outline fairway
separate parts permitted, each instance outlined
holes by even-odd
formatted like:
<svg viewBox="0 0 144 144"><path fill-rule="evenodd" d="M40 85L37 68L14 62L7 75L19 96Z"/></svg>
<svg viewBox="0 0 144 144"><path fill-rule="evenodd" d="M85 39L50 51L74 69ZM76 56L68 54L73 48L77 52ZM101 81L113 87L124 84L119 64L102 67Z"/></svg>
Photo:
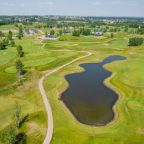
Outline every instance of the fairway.
<svg viewBox="0 0 144 144"><path fill-rule="evenodd" d="M104 143L111 144L120 143L118 144L125 143L129 144L132 143L138 143L140 144L143 139L144 134L142 131L144 125L142 125L144 116L142 116L144 112L142 104L143 98L140 96L143 92L142 86L138 87L131 84L139 81L141 84L141 77L136 71L132 71L132 69L137 69L142 67L144 61L139 56L136 57L135 55L136 52L138 54L144 52L143 50L136 49L131 51L135 53L129 54L130 50L125 50L121 52L117 52L117 54L127 57L127 60L123 62L115 62L107 65L106 68L113 72L113 76L105 82L107 86L111 87L119 93L119 99L114 107L115 111L115 119L111 123L106 126L100 127L92 127L79 123L73 116L65 106L59 99L62 92L66 89L68 85L64 79L64 75L69 74L75 69L75 72L83 70L78 67L79 63L92 62L99 62L103 58L113 54L111 52L107 54L101 52L97 52L94 56L76 64L74 64L66 68L59 73L55 74L47 79L45 82L45 87L47 91L48 99L50 100L54 117L54 123L55 127L54 132L54 136L52 140L53 144L59 143L70 144L79 142L80 144L87 143L91 144L96 143ZM52 79L55 79L55 81L49 89L49 86ZM70 137L74 138L69 141ZM133 75L133 78L128 76ZM129 134L124 132L129 131ZM133 61L133 56L135 56L135 58ZM131 60L131 67L129 66ZM132 65L137 62L138 64ZM141 115L141 117L138 116ZM125 139L122 138L125 137Z"/></svg>
<svg viewBox="0 0 144 144"><path fill-rule="evenodd" d="M123 17L125 18L111 17L87 17L59 16L0 16L0 144L92 144L143 144L144 138L144 34L144 27L143 18Z"/></svg>

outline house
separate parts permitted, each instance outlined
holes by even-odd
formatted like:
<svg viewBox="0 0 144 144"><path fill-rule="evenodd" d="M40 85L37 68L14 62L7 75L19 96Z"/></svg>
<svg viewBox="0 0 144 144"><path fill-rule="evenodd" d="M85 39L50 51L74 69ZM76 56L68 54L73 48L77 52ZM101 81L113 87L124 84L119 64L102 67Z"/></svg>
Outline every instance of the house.
<svg viewBox="0 0 144 144"><path fill-rule="evenodd" d="M50 34L46 35L47 40L48 39L55 40L57 39L57 36L55 35L51 35Z"/></svg>
<svg viewBox="0 0 144 144"><path fill-rule="evenodd" d="M102 36L103 34L103 32L96 32L95 35L98 36Z"/></svg>
<svg viewBox="0 0 144 144"><path fill-rule="evenodd" d="M27 36L28 35L30 34L30 30L27 28L25 28L24 32Z"/></svg>
<svg viewBox="0 0 144 144"><path fill-rule="evenodd" d="M32 29L32 31L34 34L38 34L40 32L36 29Z"/></svg>
<svg viewBox="0 0 144 144"><path fill-rule="evenodd" d="M92 35L97 36L102 36L103 34L103 32L91 32Z"/></svg>

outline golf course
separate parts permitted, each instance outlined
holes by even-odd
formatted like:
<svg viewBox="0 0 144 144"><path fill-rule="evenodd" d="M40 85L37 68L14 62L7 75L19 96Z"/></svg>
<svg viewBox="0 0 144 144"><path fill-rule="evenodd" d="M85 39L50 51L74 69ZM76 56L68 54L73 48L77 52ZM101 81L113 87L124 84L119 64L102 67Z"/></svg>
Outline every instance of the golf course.
<svg viewBox="0 0 144 144"><path fill-rule="evenodd" d="M123 27L119 26L120 30L116 32L105 32L102 36L86 35L75 36L70 33L66 33L62 35L58 35L59 29L57 28L45 28L47 27L37 28L33 25L29 26L29 29L36 29L38 32L34 34L25 34L21 37L17 36L17 32L13 32L13 39L16 45L8 44L5 49L0 50L0 144L43 144L45 139L45 144L131 144L142 144L144 140L144 45L130 46L129 43L130 38L136 37L144 39L144 35L130 32L135 28L129 28L129 31L125 31ZM95 88L94 83L102 74L97 64L102 64L101 69L109 73L101 79L102 85L105 89L111 91L110 94L116 96L110 103L108 109L106 106L107 112L109 109L111 116L106 119L109 119L101 122L101 118L97 117L102 107L105 107L105 103L102 102L110 99L109 93L105 93L105 99L102 100L98 110L95 106L94 101L98 103L100 99L96 99L94 91L100 98L101 94L97 92L99 87ZM8 35L10 35L10 31L15 30L20 31L20 26L22 26L24 32L24 26L20 23L17 27L13 25L0 26L0 31L4 31L4 36L0 37L1 40ZM76 99L79 94L78 92L72 100L72 97L77 93L73 90L81 89L82 95L86 94L87 89L94 86L92 94L94 95L89 105L87 103L92 96ZM57 38L49 38L45 37L45 33L51 33L53 29L58 36ZM114 56L118 56L118 59L103 63L108 58L110 58ZM82 75L86 79L78 84L76 82L82 80L78 77ZM14 143L9 142L16 137L19 140ZM95 71L99 72L98 78L94 73ZM20 69L17 64L20 60L21 64ZM89 81L90 85L82 85ZM86 73L89 69L91 72L89 75ZM18 123L18 118L21 117L20 122ZM15 129L15 123L19 124ZM109 26L115 29L116 26ZM83 99L82 104L78 102L82 100ZM75 83L72 81L75 77ZM18 49L21 44L22 48ZM91 94L90 90L87 94ZM69 93L71 97L68 98ZM102 114L104 119L106 117Z"/></svg>

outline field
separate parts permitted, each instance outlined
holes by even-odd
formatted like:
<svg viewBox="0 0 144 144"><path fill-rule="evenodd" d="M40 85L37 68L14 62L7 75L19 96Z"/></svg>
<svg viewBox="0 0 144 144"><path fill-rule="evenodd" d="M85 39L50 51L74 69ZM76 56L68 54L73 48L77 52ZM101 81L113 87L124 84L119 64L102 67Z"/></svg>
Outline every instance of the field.
<svg viewBox="0 0 144 144"><path fill-rule="evenodd" d="M28 144L38 144L42 143L45 137L47 129L47 122L46 113L38 87L38 80L44 73L69 62L76 58L77 58L86 54L82 51L89 51L93 55L89 57L74 63L55 73L46 79L44 82L45 89L52 108L54 120L54 134L51 144L75 144L73 143L85 144L142 144L144 137L144 78L142 77L144 74L144 69L143 65L144 61L144 46L134 47L128 47L128 40L131 35L129 35L123 32L119 32L113 39L107 36L97 38L90 36L73 37L69 35L63 37L59 40L54 41L50 40L46 40L42 43L36 36L31 36L25 37L21 40L15 40L16 44L22 44L25 54L24 58L21 59L24 64L24 67L27 72L25 76L25 82L20 86L17 85L15 62L18 58L16 48L9 46L6 50L0 51L0 115L0 143L6 143L4 139L5 137L5 130L12 121L14 112L15 102L20 104L23 114L30 114L28 121L22 126L22 131L26 132ZM114 109L115 113L115 119L108 125L101 127L92 127L79 123L73 116L60 99L61 94L68 86L68 84L64 78L64 75L84 70L78 66L82 63L94 63L102 61L105 58L112 55L119 55L127 57L125 61L114 62L104 66L105 68L113 72L113 75L105 81L105 84L115 90L119 95L119 99L115 105Z"/></svg>

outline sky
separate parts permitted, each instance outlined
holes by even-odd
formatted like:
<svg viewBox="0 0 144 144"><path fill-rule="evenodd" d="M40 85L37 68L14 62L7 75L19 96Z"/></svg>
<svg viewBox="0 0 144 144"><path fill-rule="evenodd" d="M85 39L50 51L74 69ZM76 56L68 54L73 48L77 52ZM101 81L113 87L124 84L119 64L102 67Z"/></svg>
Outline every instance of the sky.
<svg viewBox="0 0 144 144"><path fill-rule="evenodd" d="M83 16L119 16L144 17L144 0L0 0L0 15L64 15Z"/></svg>

